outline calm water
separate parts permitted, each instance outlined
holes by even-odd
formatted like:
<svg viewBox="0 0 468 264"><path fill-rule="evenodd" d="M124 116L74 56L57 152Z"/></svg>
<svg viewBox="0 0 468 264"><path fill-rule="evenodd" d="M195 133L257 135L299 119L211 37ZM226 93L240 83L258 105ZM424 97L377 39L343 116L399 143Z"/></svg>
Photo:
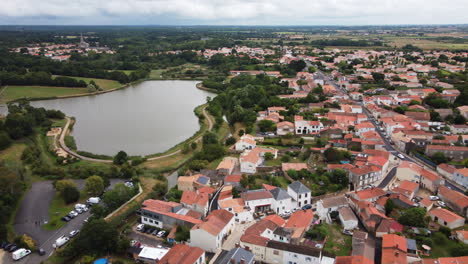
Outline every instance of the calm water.
<svg viewBox="0 0 468 264"><path fill-rule="evenodd" d="M199 128L198 120L193 111L195 107L206 102L208 96L214 97L214 94L195 88L197 81L147 81L127 88L102 95L61 99L38 101L31 102L31 105L48 109L57 109L63 111L68 116L73 116L77 119L72 134L75 139L78 149L98 154L114 155L122 149L130 155L145 155L162 152L192 136Z"/></svg>

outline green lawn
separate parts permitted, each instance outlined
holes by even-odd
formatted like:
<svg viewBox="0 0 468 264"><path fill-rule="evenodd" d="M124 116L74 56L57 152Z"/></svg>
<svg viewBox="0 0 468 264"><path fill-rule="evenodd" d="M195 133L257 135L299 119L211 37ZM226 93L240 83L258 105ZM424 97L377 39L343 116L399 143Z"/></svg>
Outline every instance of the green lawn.
<svg viewBox="0 0 468 264"><path fill-rule="evenodd" d="M67 76L65 77L70 77L75 79L78 80L82 80L88 83L92 80L94 80L94 82L104 90L116 89L122 86L118 81L113 80L101 79L93 78L77 77L71 76Z"/></svg>
<svg viewBox="0 0 468 264"><path fill-rule="evenodd" d="M87 88L79 88L61 87L39 86L8 86L0 96L0 103L6 103L6 102L23 98L48 98L53 97L68 96L80 94L87 94Z"/></svg>
<svg viewBox="0 0 468 264"><path fill-rule="evenodd" d="M65 225L65 222L61 220L62 217L66 215L71 211L74 209L74 204L66 205L63 199L56 193L50 205L49 212L49 221L47 224L43 225L43 228L47 230L55 230L60 228Z"/></svg>
<svg viewBox="0 0 468 264"><path fill-rule="evenodd" d="M352 248L352 236L344 235L341 231L341 226L337 224L330 225L326 224L328 228L327 229L327 241L323 250L329 253L334 254L337 256L349 256L351 252Z"/></svg>

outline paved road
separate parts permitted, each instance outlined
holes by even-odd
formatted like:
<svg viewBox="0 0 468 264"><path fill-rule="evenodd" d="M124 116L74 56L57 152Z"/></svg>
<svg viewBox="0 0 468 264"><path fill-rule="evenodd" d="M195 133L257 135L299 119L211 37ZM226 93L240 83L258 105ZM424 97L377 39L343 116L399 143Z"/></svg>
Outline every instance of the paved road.
<svg viewBox="0 0 468 264"><path fill-rule="evenodd" d="M34 253L19 261L12 262L11 254L6 254L0 261L0 263L15 263L36 264L48 258L53 251L52 245L58 237L69 234L73 230L80 229L85 219L90 216L90 211L84 213L77 216L61 228L53 231L43 230L42 225L50 219L48 215L50 204L55 193L52 185L52 181L41 181L33 184L31 188L25 196L21 203L15 218L14 228L17 235L27 234L37 241L40 248L43 248L46 252L46 256L40 256ZM118 183L123 181L120 179L111 179L109 188L113 188ZM85 180L75 180L78 188L81 189L84 187Z"/></svg>
<svg viewBox="0 0 468 264"><path fill-rule="evenodd" d="M224 185L222 186L217 190L210 203L209 210L210 212L218 209L218 200L220 193L224 186Z"/></svg>
<svg viewBox="0 0 468 264"><path fill-rule="evenodd" d="M390 170L390 171L386 176L381 182L378 186L380 188L385 188L395 176L397 168L398 167L395 167Z"/></svg>

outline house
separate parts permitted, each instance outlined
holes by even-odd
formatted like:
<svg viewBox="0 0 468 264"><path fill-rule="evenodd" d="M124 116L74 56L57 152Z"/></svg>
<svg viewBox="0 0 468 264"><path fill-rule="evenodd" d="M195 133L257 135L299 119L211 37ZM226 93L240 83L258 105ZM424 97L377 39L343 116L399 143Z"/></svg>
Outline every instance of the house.
<svg viewBox="0 0 468 264"><path fill-rule="evenodd" d="M371 131L375 131L375 126L370 122L363 122L354 126L355 132L355 134L359 136L361 134Z"/></svg>
<svg viewBox="0 0 468 264"><path fill-rule="evenodd" d="M468 244L468 231L462 230L457 230L456 232L456 236L459 241L465 244Z"/></svg>
<svg viewBox="0 0 468 264"><path fill-rule="evenodd" d="M453 124L449 126L450 130L453 134L467 134L468 132L468 125L462 124L459 125Z"/></svg>
<svg viewBox="0 0 468 264"><path fill-rule="evenodd" d="M254 254L251 252L240 247L235 247L229 251L225 254L221 254L214 262L213 264L251 264L255 263L254 258Z"/></svg>
<svg viewBox="0 0 468 264"><path fill-rule="evenodd" d="M463 216L468 217L468 196L464 195L464 194L454 190L448 188L444 186L440 186L438 190L438 195L443 202L444 202L452 209L457 213Z"/></svg>
<svg viewBox="0 0 468 264"><path fill-rule="evenodd" d="M157 262L163 258L169 251L171 249L161 247L155 248L156 247L143 246L139 252L137 257L135 259L144 263L153 263Z"/></svg>
<svg viewBox="0 0 468 264"><path fill-rule="evenodd" d="M177 186L179 191L193 191L199 188L205 187L209 187L210 185L210 178L204 175L200 174L195 174L197 175L189 176L179 176L178 179L178 184Z"/></svg>
<svg viewBox="0 0 468 264"><path fill-rule="evenodd" d="M376 230L376 237L382 237L387 234L402 233L404 228L403 225L402 225L396 221L391 219L382 219L377 229Z"/></svg>
<svg viewBox="0 0 468 264"><path fill-rule="evenodd" d="M437 165L436 171L443 176L446 177L450 179L452 179L455 172L456 168L451 165L444 163Z"/></svg>
<svg viewBox="0 0 468 264"><path fill-rule="evenodd" d="M464 106L457 107L457 108L462 116L463 116L468 119L468 105L462 105Z"/></svg>
<svg viewBox="0 0 468 264"><path fill-rule="evenodd" d="M394 234L388 234L383 236L382 243L382 259L381 264L393 264L408 263L407 256L407 242L405 238L401 236Z"/></svg>
<svg viewBox="0 0 468 264"><path fill-rule="evenodd" d="M468 147L462 146L458 146L438 145L427 145L425 150L425 154L428 156L433 156L435 153L440 152L444 154L447 157L454 160L455 161L460 161L468 158Z"/></svg>
<svg viewBox="0 0 468 264"><path fill-rule="evenodd" d="M302 245L298 245L271 240L267 242L265 254L267 258L261 261L268 263L303 263L320 264L321 254L321 250L311 247Z"/></svg>
<svg viewBox="0 0 468 264"><path fill-rule="evenodd" d="M377 187L373 187L371 188L359 191L355 191L349 194L352 198L358 201L362 201L375 202L379 198L382 196L386 195L386 192L382 189Z"/></svg>
<svg viewBox="0 0 468 264"><path fill-rule="evenodd" d="M251 150L247 150L242 153L239 158L240 159L240 163L241 173L256 173L258 167L263 164L265 157L265 153L270 153L273 155L273 159L277 157L277 150L272 148L264 148L256 147Z"/></svg>
<svg viewBox="0 0 468 264"><path fill-rule="evenodd" d="M181 198L180 202L184 207L200 213L204 216L207 214L209 205L209 200L211 196L215 191L214 189L207 187L194 191L184 191Z"/></svg>
<svg viewBox="0 0 468 264"><path fill-rule="evenodd" d="M456 169L453 175L453 180L459 184L466 188L468 188L468 168L465 168L461 169Z"/></svg>
<svg viewBox="0 0 468 264"><path fill-rule="evenodd" d="M353 230L357 228L358 224L358 220L353 211L348 207L342 207L338 209L339 217L340 221L343 226L344 230Z"/></svg>
<svg viewBox="0 0 468 264"><path fill-rule="evenodd" d="M314 121L304 120L303 116L297 116L299 115L294 116L295 120L294 124L296 133L297 134L307 134L318 133L320 130L324 128L323 124L319 121Z"/></svg>
<svg viewBox="0 0 468 264"><path fill-rule="evenodd" d="M280 136L291 134L295 135L294 134L295 131L295 127L293 123L286 121L281 122L277 123L277 135Z"/></svg>
<svg viewBox="0 0 468 264"><path fill-rule="evenodd" d="M271 195L272 194L274 200L272 204L272 208L275 213L279 215L282 215L286 213L286 211L290 211L289 212L293 209L292 204L292 199L287 192L281 188L277 187L271 190L270 191Z"/></svg>
<svg viewBox="0 0 468 264"><path fill-rule="evenodd" d="M431 210L428 214L434 222L436 222L442 226L448 227L451 229L455 229L464 225L465 221L465 218L443 208L436 208Z"/></svg>
<svg viewBox="0 0 468 264"><path fill-rule="evenodd" d="M246 135L241 136L240 140L236 142L235 146L234 147L236 151L250 150L256 147L256 142L253 136L248 134L244 134Z"/></svg>
<svg viewBox="0 0 468 264"><path fill-rule="evenodd" d="M234 224L234 214L231 213L225 210L214 210L207 216L204 222L194 225L190 231L190 246L198 247L208 252L215 253L222 245L223 241L229 234L233 228Z"/></svg>
<svg viewBox="0 0 468 264"><path fill-rule="evenodd" d="M233 199L226 199L218 202L219 209L222 209L230 212L234 214L234 221L237 223L244 223L253 221L253 215L251 211L247 208L245 207L245 203L243 199L241 198L237 198Z"/></svg>
<svg viewBox="0 0 468 264"><path fill-rule="evenodd" d="M375 250L375 246L374 239L372 239L367 232L357 230L353 232L352 241L352 251L351 255L356 262L351 262L351 264L355 263L370 264L374 264ZM338 264L338 258L336 263Z"/></svg>
<svg viewBox="0 0 468 264"><path fill-rule="evenodd" d="M438 187L444 185L445 182L443 178L436 174L428 170L423 168L417 164L412 162L407 161L403 161L397 168L396 175L397 179L401 181L405 181L405 180L413 182L420 183L420 187L424 188L430 191L435 193Z"/></svg>
<svg viewBox="0 0 468 264"><path fill-rule="evenodd" d="M291 215L283 227L288 228L295 229L299 228L304 230L304 231L308 230L311 225L312 225L314 217L312 210L313 209L309 209L305 210L299 210L291 214Z"/></svg>
<svg viewBox="0 0 468 264"><path fill-rule="evenodd" d="M268 191L263 189L258 189L260 190L253 190L241 193L241 197L244 201L246 206L250 208L251 212L266 212L271 210L272 209L272 205L275 201L271 192Z"/></svg>
<svg viewBox="0 0 468 264"><path fill-rule="evenodd" d="M241 187L240 182L242 178L242 175L226 175L224 179L224 185L230 185L234 187Z"/></svg>
<svg viewBox="0 0 468 264"><path fill-rule="evenodd" d="M143 224L152 226L160 228L170 229L175 225L181 225L190 227L203 221L199 220L201 214L185 208L179 203L148 199L143 202L141 210L141 221Z"/></svg>
<svg viewBox="0 0 468 264"><path fill-rule="evenodd" d="M335 212L339 209L343 207L348 207L348 201L344 195L340 195L342 196L331 197L322 199L316 202L316 213L320 221L326 221L327 223L331 223L330 213Z"/></svg>
<svg viewBox="0 0 468 264"><path fill-rule="evenodd" d="M290 197L292 197L292 201L294 209L295 208L301 208L305 205L311 204L311 191L305 185L298 181L296 181L288 185L288 189L287 191Z"/></svg>
<svg viewBox="0 0 468 264"><path fill-rule="evenodd" d="M192 247L188 245L184 244L176 244L165 254L163 258L159 260L158 264L201 264L206 263L205 256L205 252L200 248L196 247Z"/></svg>
<svg viewBox="0 0 468 264"><path fill-rule="evenodd" d="M368 165L363 165L365 166L360 166L352 168L349 171L349 181L352 186L355 190L358 190L370 185L374 183L380 179L382 175L382 169L376 166Z"/></svg>
<svg viewBox="0 0 468 264"><path fill-rule="evenodd" d="M401 194L405 196L410 199L412 199L419 189L419 184L415 182L407 181L409 180L403 180L398 187L392 189L393 192Z"/></svg>
<svg viewBox="0 0 468 264"><path fill-rule="evenodd" d="M238 166L238 158L234 157L224 157L222 161L219 164L216 169L218 174L221 175L231 175L236 166Z"/></svg>

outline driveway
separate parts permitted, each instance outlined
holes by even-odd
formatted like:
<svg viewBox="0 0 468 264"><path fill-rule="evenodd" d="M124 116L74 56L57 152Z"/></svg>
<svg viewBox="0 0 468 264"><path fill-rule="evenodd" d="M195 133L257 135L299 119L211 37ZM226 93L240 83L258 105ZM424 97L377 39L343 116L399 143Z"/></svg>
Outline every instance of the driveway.
<svg viewBox="0 0 468 264"><path fill-rule="evenodd" d="M77 216L61 228L57 230L50 231L42 229L42 225L49 220L48 211L49 213L49 206L55 193L52 185L52 181L41 181L33 184L30 190L26 194L19 207L15 218L14 227L15 232L19 235L26 234L30 236L37 241L38 245L46 251L46 255L40 256L34 253L19 261L13 261L10 254L6 254L0 259L0 263L20 263L35 264L45 260L53 253L53 249L52 245L56 239L63 235L67 235L73 230L80 229L85 219L90 216L90 211L84 213ZM120 179L111 179L109 188L113 188L116 184L124 181ZM75 180L78 188L81 189L84 187L85 180Z"/></svg>

